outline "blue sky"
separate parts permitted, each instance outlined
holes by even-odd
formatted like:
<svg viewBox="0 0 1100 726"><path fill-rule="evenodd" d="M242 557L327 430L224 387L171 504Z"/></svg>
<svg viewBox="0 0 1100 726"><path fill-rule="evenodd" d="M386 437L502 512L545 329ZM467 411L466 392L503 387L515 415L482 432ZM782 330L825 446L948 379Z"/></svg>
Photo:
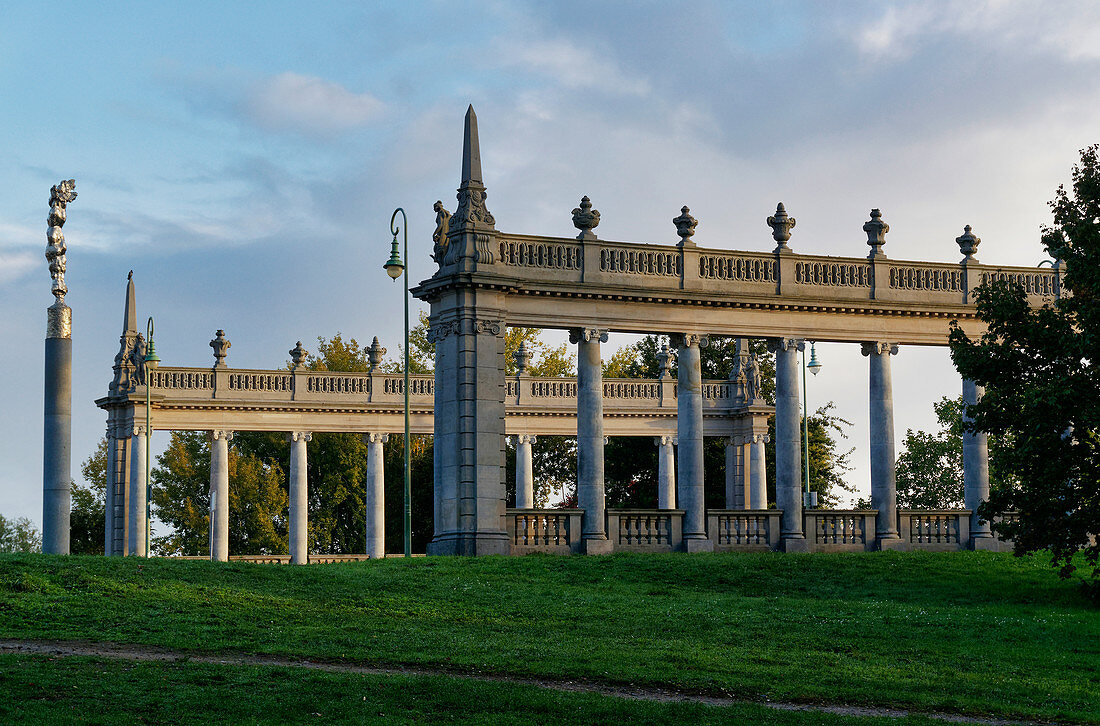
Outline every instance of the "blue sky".
<svg viewBox="0 0 1100 726"><path fill-rule="evenodd" d="M686 203L699 222L696 240L704 246L762 251L773 246L764 219L781 199L798 222L790 245L798 252L860 256L867 252L861 227L871 207L880 207L891 227L885 252L893 258L954 261L963 224L973 224L983 261L1034 266L1042 257L1037 235L1055 186L1067 180L1078 149L1100 139L1100 8L1094 2L945 2L607 3L179 3L53 4L6 2L0 23L0 327L11 369L0 384L7 411L0 426L0 513L41 519L41 352L50 283L43 254L49 186L75 177L79 196L68 213L69 303L74 309L74 474L102 434L105 419L92 401L105 393L120 330L126 272L135 270L140 318L156 315L158 352L166 364L207 365L214 329L227 330L232 367L278 367L294 343L340 332L368 341L375 334L394 351L400 335L400 297L379 268L388 250L389 213L401 205L409 211L413 277L428 276L434 200L454 207L465 105L478 109L488 203L502 231L572 236L570 211L585 193L601 212L600 238L670 243L677 239L671 220ZM811 407L831 399L852 424L853 483L867 490L867 367L856 346L820 346L826 367L810 388ZM943 349L903 349L894 360L896 435L933 424L931 401L960 386Z"/></svg>

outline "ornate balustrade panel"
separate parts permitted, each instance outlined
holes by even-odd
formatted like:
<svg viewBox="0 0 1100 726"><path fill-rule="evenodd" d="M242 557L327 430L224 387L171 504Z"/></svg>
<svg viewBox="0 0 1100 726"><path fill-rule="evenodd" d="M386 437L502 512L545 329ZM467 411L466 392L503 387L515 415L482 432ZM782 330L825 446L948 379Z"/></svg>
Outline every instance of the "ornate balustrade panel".
<svg viewBox="0 0 1100 726"><path fill-rule="evenodd" d="M722 253L708 250L705 254L699 254L699 277L705 280L718 280L742 283L762 283L774 288L778 278L776 263L774 255L746 253Z"/></svg>
<svg viewBox="0 0 1100 726"><path fill-rule="evenodd" d="M731 550L762 550L773 549L778 545L780 512L776 510L708 510L708 537L714 544L716 551Z"/></svg>
<svg viewBox="0 0 1100 726"><path fill-rule="evenodd" d="M149 373L149 380L151 388L160 392L175 391L211 391L214 387L214 375L212 370L192 369L161 368Z"/></svg>
<svg viewBox="0 0 1100 726"><path fill-rule="evenodd" d="M669 277L679 277L682 272L682 260L679 250L675 248L665 249L656 246L642 245L605 245L600 245L599 254L600 272L646 276Z"/></svg>
<svg viewBox="0 0 1100 726"><path fill-rule="evenodd" d="M578 242L541 240L512 237L501 239L499 249L501 263L507 266L548 270L578 271L582 269L583 261L582 245Z"/></svg>
<svg viewBox="0 0 1100 726"><path fill-rule="evenodd" d="M537 551L562 554L569 554L578 550L580 541L582 509L522 509L508 508L507 515L508 532L514 555Z"/></svg>
<svg viewBox="0 0 1100 726"><path fill-rule="evenodd" d="M937 550L941 551L963 549L969 546L969 524L971 511L967 510L898 510L899 534L907 547L915 549Z"/></svg>
<svg viewBox="0 0 1100 726"><path fill-rule="evenodd" d="M429 375L411 375L409 381L410 397L419 396L434 396L434 377ZM383 380L383 393L399 396L404 396L404 377L400 375L391 376L387 375Z"/></svg>
<svg viewBox="0 0 1100 726"><path fill-rule="evenodd" d="M809 259L795 261L795 279L798 284L821 286L825 287L870 288L872 284L872 268L870 264L863 262L840 261L824 259Z"/></svg>
<svg viewBox="0 0 1100 726"><path fill-rule="evenodd" d="M371 378L368 374L342 373L312 373L307 375L306 382L306 392L313 394L331 394L364 396L371 393Z"/></svg>
<svg viewBox="0 0 1100 726"><path fill-rule="evenodd" d="M875 512L859 510L852 511L808 509L804 511L804 530L811 539L811 548L817 550L849 550L860 551L873 548L875 537Z"/></svg>
<svg viewBox="0 0 1100 726"><path fill-rule="evenodd" d="M965 290L964 269L958 265L927 263L905 263L903 264L892 264L889 269L889 288L899 290L938 293L951 293L953 298L958 298Z"/></svg>
<svg viewBox="0 0 1100 726"><path fill-rule="evenodd" d="M620 399L655 400L661 397L661 389L659 381L646 381L615 379L604 379L603 394L605 399Z"/></svg>
<svg viewBox="0 0 1100 726"><path fill-rule="evenodd" d="M1056 273L1049 270L1036 270L1024 272L1011 272L996 270L994 271L983 271L981 275L981 282L984 284L995 281L1005 281L1021 285L1027 294L1039 297L1053 297L1056 292Z"/></svg>
<svg viewBox="0 0 1100 726"><path fill-rule="evenodd" d="M230 391L267 393L268 392L285 392L289 393L292 389L292 376L289 372L283 373L248 371L239 372L231 371L227 374Z"/></svg>
<svg viewBox="0 0 1100 726"><path fill-rule="evenodd" d="M608 536L616 550L666 552L678 549L682 541L682 522L683 512L679 510L621 510L609 509L607 513L608 523Z"/></svg>

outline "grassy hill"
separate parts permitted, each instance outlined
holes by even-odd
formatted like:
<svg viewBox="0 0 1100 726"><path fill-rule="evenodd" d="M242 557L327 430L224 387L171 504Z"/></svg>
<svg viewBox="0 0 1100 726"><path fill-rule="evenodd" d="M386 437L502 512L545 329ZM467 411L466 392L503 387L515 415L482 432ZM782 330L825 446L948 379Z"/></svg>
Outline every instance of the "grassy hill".
<svg viewBox="0 0 1100 726"><path fill-rule="evenodd" d="M615 555L607 557L431 558L303 567L85 557L0 555L0 639L54 639L149 645L199 654L240 653L321 659L337 663L416 666L454 673L484 673L672 689L744 699L896 707L918 710L1100 723L1100 613L1083 598L1076 583L1059 581L1047 561L981 553ZM263 668L234 667L228 683L210 676L219 666L194 664L124 666L100 660L72 659L60 668L31 655L1 655L0 688L15 694L16 717L40 715L35 693L78 691L106 672L117 690L143 693L151 683L178 709L215 697L220 682L228 693L251 693L258 722L296 694L314 704L320 680L332 694L363 687L363 675L316 673L276 677ZM417 676L419 685L398 687L392 677L377 676L371 694L392 693L391 716L409 705L398 698L420 689L484 712L484 723L496 723L498 709L534 709L552 721L586 723L600 709L640 709L613 717L642 722L708 721L706 707L683 704L633 704L593 695L549 695L530 685L483 684L442 676ZM768 713L740 715L767 723L827 723L830 716ZM273 678L282 685L269 704L262 695ZM695 708L692 716L664 711ZM413 711L398 718L418 722Z"/></svg>

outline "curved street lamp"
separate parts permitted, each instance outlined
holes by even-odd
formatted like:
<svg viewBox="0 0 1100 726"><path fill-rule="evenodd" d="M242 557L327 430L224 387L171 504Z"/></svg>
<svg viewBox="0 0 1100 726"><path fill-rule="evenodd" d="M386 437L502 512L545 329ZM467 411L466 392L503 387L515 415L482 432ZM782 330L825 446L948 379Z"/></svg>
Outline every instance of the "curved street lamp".
<svg viewBox="0 0 1100 726"><path fill-rule="evenodd" d="M146 353L144 357L145 369L146 406L145 466L146 500L145 554L148 558L149 552L151 512L150 447L151 435L151 399L150 395L151 381L150 372L156 368L160 360L156 353L153 340L154 328L153 316L149 316L147 324L147 342Z"/></svg>
<svg viewBox="0 0 1100 726"><path fill-rule="evenodd" d="M404 442L404 557L411 557L411 490L410 465L409 369L410 358L409 341L409 290L407 270L407 216L402 208L397 208L392 215L390 227L393 236L390 257L384 265L387 274L395 281L404 274L405 279L404 312L404 417L405 421ZM399 252L398 234L403 232L404 241L404 260ZM403 227L396 227L395 222L399 212L403 219Z"/></svg>
<svg viewBox="0 0 1100 726"><path fill-rule="evenodd" d="M807 396L806 373L807 367L812 374L816 376L823 366L816 355L815 342L811 341L810 361L807 365L804 349L802 358L803 368L803 433L804 455L805 507L815 507L817 503L816 493L811 493L810 489L809 472L808 419L808 409Z"/></svg>

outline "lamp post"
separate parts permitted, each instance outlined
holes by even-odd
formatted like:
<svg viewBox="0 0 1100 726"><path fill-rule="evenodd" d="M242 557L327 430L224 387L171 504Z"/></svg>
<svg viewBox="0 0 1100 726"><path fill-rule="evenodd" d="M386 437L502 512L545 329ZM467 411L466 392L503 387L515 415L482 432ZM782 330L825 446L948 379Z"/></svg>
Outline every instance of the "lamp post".
<svg viewBox="0 0 1100 726"><path fill-rule="evenodd" d="M409 290L407 269L407 216L402 208L397 208L392 215L390 227L393 236L390 257L384 265L387 274L395 281L404 274L404 388L404 540L404 557L411 557L411 490L410 467L410 425L409 402L409 365L410 361L409 338ZM399 233L403 233L404 240L403 257L399 254L399 245L397 237ZM396 227L395 223L398 212L403 217L403 227Z"/></svg>
<svg viewBox="0 0 1100 726"><path fill-rule="evenodd" d="M151 434L151 398L150 394L151 382L151 371L155 370L160 361L156 353L153 340L154 330L154 321L151 315L147 323L147 341L146 353L144 357L145 369L146 406L145 467L146 501L145 554L149 556L150 527L151 515L150 445Z"/></svg>
<svg viewBox="0 0 1100 726"><path fill-rule="evenodd" d="M806 372L807 367L815 377L823 366L816 356L815 343L811 340L811 354L808 366L806 360L804 350L802 355L803 391L803 433L804 455L805 507L815 507L817 497L810 492L809 469L808 421L807 386Z"/></svg>

